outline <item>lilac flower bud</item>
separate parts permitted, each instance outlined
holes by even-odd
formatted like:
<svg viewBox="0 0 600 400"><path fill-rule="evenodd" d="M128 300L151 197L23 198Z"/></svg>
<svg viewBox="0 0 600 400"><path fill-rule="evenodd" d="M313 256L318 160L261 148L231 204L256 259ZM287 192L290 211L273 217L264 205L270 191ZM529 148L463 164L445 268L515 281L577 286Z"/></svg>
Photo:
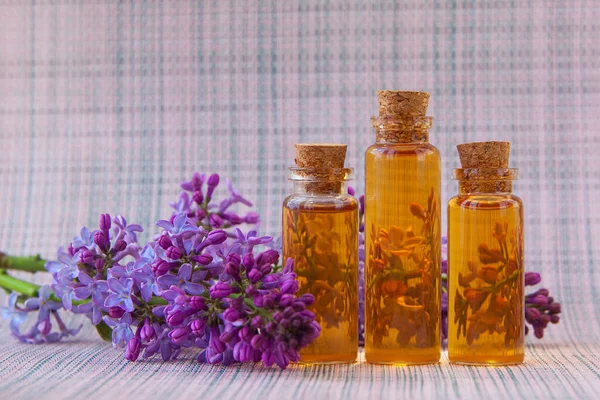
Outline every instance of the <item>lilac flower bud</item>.
<svg viewBox="0 0 600 400"><path fill-rule="evenodd" d="M289 328L291 324L290 320L285 318L281 320L279 324L285 329L289 329Z"/></svg>
<svg viewBox="0 0 600 400"><path fill-rule="evenodd" d="M288 280L283 283L281 287L281 293L284 294L293 294L297 292L299 288L299 283L295 280Z"/></svg>
<svg viewBox="0 0 600 400"><path fill-rule="evenodd" d="M544 306L548 304L548 299L546 296L540 295L538 295L533 298L532 303L539 306Z"/></svg>
<svg viewBox="0 0 600 400"><path fill-rule="evenodd" d="M300 318L295 318L291 320L291 325L293 329L299 329L301 327L302 323L302 319Z"/></svg>
<svg viewBox="0 0 600 400"><path fill-rule="evenodd" d="M43 320L38 324L38 328L41 334L44 335L44 336L49 334L52 328L51 322L50 321L48 317L47 319Z"/></svg>
<svg viewBox="0 0 600 400"><path fill-rule="evenodd" d="M262 277L262 275L260 271L256 269L252 269L248 274L248 277L251 283L255 283L259 281Z"/></svg>
<svg viewBox="0 0 600 400"><path fill-rule="evenodd" d="M244 222L248 224L255 224L259 222L259 214L255 212L248 212L244 218Z"/></svg>
<svg viewBox="0 0 600 400"><path fill-rule="evenodd" d="M202 192L200 191L195 191L192 197L193 201L199 205L201 205L204 201L204 196Z"/></svg>
<svg viewBox="0 0 600 400"><path fill-rule="evenodd" d="M198 310L205 310L207 309L206 302L204 298L200 296L192 296L190 299L190 304L193 309Z"/></svg>
<svg viewBox="0 0 600 400"><path fill-rule="evenodd" d="M207 194L206 198L210 200L215 189L219 183L220 179L219 175L217 174L212 174L208 179L207 184L208 188L207 190Z"/></svg>
<svg viewBox="0 0 600 400"><path fill-rule="evenodd" d="M223 220L220 216L216 214L212 214L211 216L210 214L209 221L210 225L214 228L220 228L223 224Z"/></svg>
<svg viewBox="0 0 600 400"><path fill-rule="evenodd" d="M269 333L274 333L277 329L277 324L271 321L265 326L265 330Z"/></svg>
<svg viewBox="0 0 600 400"><path fill-rule="evenodd" d="M209 264L213 261L213 257L211 255L207 254L202 254L198 256L196 256L192 259L200 264L205 266Z"/></svg>
<svg viewBox="0 0 600 400"><path fill-rule="evenodd" d="M349 186L348 185L347 192L350 196L355 196L355 191L353 187Z"/></svg>
<svg viewBox="0 0 600 400"><path fill-rule="evenodd" d="M109 214L101 214L99 220L99 229L105 232L108 231L111 227L111 218Z"/></svg>
<svg viewBox="0 0 600 400"><path fill-rule="evenodd" d="M539 310L535 308L531 308L527 307L526 310L526 316L529 322L532 322L537 320L540 318L541 314Z"/></svg>
<svg viewBox="0 0 600 400"><path fill-rule="evenodd" d="M87 249L83 251L82 251L79 256L80 262L87 265L94 265L94 252L91 251Z"/></svg>
<svg viewBox="0 0 600 400"><path fill-rule="evenodd" d="M554 324L558 323L560 319L559 315L553 314L551 316L550 314L551 322Z"/></svg>
<svg viewBox="0 0 600 400"><path fill-rule="evenodd" d="M250 342L254 336L255 335L251 328L247 325L241 328L238 334L239 339L244 341L246 342Z"/></svg>
<svg viewBox="0 0 600 400"><path fill-rule="evenodd" d="M141 347L141 343L140 339L136 336L135 336L128 342L127 347L125 354L126 359L130 361L136 361L139 356L140 351Z"/></svg>
<svg viewBox="0 0 600 400"><path fill-rule="evenodd" d="M127 248L127 244L124 240L120 239L118 240L117 240L113 248L113 249L115 253L125 250L126 246Z"/></svg>
<svg viewBox="0 0 600 400"><path fill-rule="evenodd" d="M535 295L542 295L548 297L549 295L549 290L544 288L542 288L535 292Z"/></svg>
<svg viewBox="0 0 600 400"><path fill-rule="evenodd" d="M172 246L173 246L173 244L170 238L166 235L161 235L159 238L158 242L159 246L165 250L166 250Z"/></svg>
<svg viewBox="0 0 600 400"><path fill-rule="evenodd" d="M167 257L173 260L178 260L182 257L182 253L180 249L179 248L175 246L172 246L167 249L165 254L166 254Z"/></svg>
<svg viewBox="0 0 600 400"><path fill-rule="evenodd" d="M234 322L238 320L243 315L240 311L229 308L224 311L223 316L226 320L230 322Z"/></svg>
<svg viewBox="0 0 600 400"><path fill-rule="evenodd" d="M241 263L241 258L239 254L235 253L231 253L227 255L226 260L228 262L230 262L236 264L238 267Z"/></svg>
<svg viewBox="0 0 600 400"><path fill-rule="evenodd" d="M225 231L221 230L215 230L213 231L212 231L208 234L207 239L211 245L215 245L223 243L227 238L227 235Z"/></svg>
<svg viewBox="0 0 600 400"><path fill-rule="evenodd" d="M286 307L283 312L283 316L286 318L291 318L294 313L294 311L292 307Z"/></svg>
<svg viewBox="0 0 600 400"><path fill-rule="evenodd" d="M275 299L270 295L267 295L263 296L263 304L264 308L268 308L270 309L274 307L275 303Z"/></svg>
<svg viewBox="0 0 600 400"><path fill-rule="evenodd" d="M525 286L532 286L537 284L541 282L541 276L539 273L533 272L526 272L525 275Z"/></svg>
<svg viewBox="0 0 600 400"><path fill-rule="evenodd" d="M282 312L278 311L277 311L273 314L273 318L276 322L280 322L284 317Z"/></svg>
<svg viewBox="0 0 600 400"><path fill-rule="evenodd" d="M547 314L542 314L541 313L540 320L543 324L544 328L546 328L548 324L551 320L550 316Z"/></svg>
<svg viewBox="0 0 600 400"><path fill-rule="evenodd" d="M74 256L76 252L76 249L73 248L72 243L70 243L67 250L68 250L69 255Z"/></svg>
<svg viewBox="0 0 600 400"><path fill-rule="evenodd" d="M287 307L291 305L294 301L295 298L294 295L290 294L285 294L281 296L280 302L280 306L283 307Z"/></svg>
<svg viewBox="0 0 600 400"><path fill-rule="evenodd" d="M225 267L225 271L230 275L234 277L238 277L240 272L239 264L237 265L231 262L228 262Z"/></svg>
<svg viewBox="0 0 600 400"><path fill-rule="evenodd" d="M200 208L197 210L196 211L196 219L198 220L202 220L206 217L206 213L204 209Z"/></svg>
<svg viewBox="0 0 600 400"><path fill-rule="evenodd" d="M231 225L238 225L245 221L238 215L234 213L230 212L232 213L224 213L222 216L222 218L230 222Z"/></svg>
<svg viewBox="0 0 600 400"><path fill-rule="evenodd" d="M273 264L277 262L279 258L279 254L276 250L270 249L262 253L262 259L260 263L260 265L269 264Z"/></svg>
<svg viewBox="0 0 600 400"><path fill-rule="evenodd" d="M104 259L97 259L94 264L96 270L101 271L103 270L104 266Z"/></svg>
<svg viewBox="0 0 600 400"><path fill-rule="evenodd" d="M264 264L260 269L261 274L264 276L270 274L272 270L272 265L268 264Z"/></svg>
<svg viewBox="0 0 600 400"><path fill-rule="evenodd" d="M213 298L223 298L229 296L232 292L232 288L227 284L223 282L218 282L210 288L210 296Z"/></svg>
<svg viewBox="0 0 600 400"><path fill-rule="evenodd" d="M177 326L182 324L186 316L183 312L178 310L172 313L168 314L166 319L167 323L171 326Z"/></svg>
<svg viewBox="0 0 600 400"><path fill-rule="evenodd" d="M255 335L251 340L251 346L256 349L261 349L266 343L266 342L265 338L261 335Z"/></svg>
<svg viewBox="0 0 600 400"><path fill-rule="evenodd" d="M251 325L256 328L262 328L263 324L264 326L264 321L262 317L260 316L255 316L251 321Z"/></svg>
<svg viewBox="0 0 600 400"><path fill-rule="evenodd" d="M205 321L203 320L194 320L189 324L190 328L195 335L202 335L204 332L205 325Z"/></svg>
<svg viewBox="0 0 600 400"><path fill-rule="evenodd" d="M236 335L237 337L238 330L234 328L234 329L224 331L219 337L219 340L224 343L229 343Z"/></svg>
<svg viewBox="0 0 600 400"><path fill-rule="evenodd" d="M188 300L188 296L184 294L180 294L175 297L174 302L177 305L181 306L186 304Z"/></svg>
<svg viewBox="0 0 600 400"><path fill-rule="evenodd" d="M254 296L256 294L257 290L255 287L251 286L247 286L245 292L248 296Z"/></svg>
<svg viewBox="0 0 600 400"><path fill-rule="evenodd" d="M549 305L548 310L551 314L557 314L561 312L561 304L556 302L553 302Z"/></svg>
<svg viewBox="0 0 600 400"><path fill-rule="evenodd" d="M101 231L97 231L96 233L95 231L94 237L93 239L95 244L103 251L107 250L110 243L109 243L108 239L105 234Z"/></svg>
<svg viewBox="0 0 600 400"><path fill-rule="evenodd" d="M147 342L151 340L155 337L155 331L148 319L146 319L143 326L142 327L140 333L141 339L145 342Z"/></svg>
<svg viewBox="0 0 600 400"><path fill-rule="evenodd" d="M226 346L225 344L220 338L219 328L215 326L213 326L210 330L210 334L209 345L215 352L219 354L224 352L226 350Z"/></svg>
<svg viewBox="0 0 600 400"><path fill-rule="evenodd" d="M186 328L177 328L171 331L170 331L168 335L174 343L179 344L183 342L188 338L189 334L189 330Z"/></svg>
<svg viewBox="0 0 600 400"><path fill-rule="evenodd" d="M292 306L294 310L294 311L299 312L304 310L305 308L305 303L301 301L295 301Z"/></svg>
<svg viewBox="0 0 600 400"><path fill-rule="evenodd" d="M125 312L122 308L115 306L109 308L109 316L114 319L120 319L123 315Z"/></svg>
<svg viewBox="0 0 600 400"><path fill-rule="evenodd" d="M245 254L242 260L242 263L246 270L248 271L254 266L255 262L255 261L254 257L252 253Z"/></svg>
<svg viewBox="0 0 600 400"><path fill-rule="evenodd" d="M159 260L153 267L153 272L154 272L156 276L162 276L169 272L171 268L171 264L163 260Z"/></svg>

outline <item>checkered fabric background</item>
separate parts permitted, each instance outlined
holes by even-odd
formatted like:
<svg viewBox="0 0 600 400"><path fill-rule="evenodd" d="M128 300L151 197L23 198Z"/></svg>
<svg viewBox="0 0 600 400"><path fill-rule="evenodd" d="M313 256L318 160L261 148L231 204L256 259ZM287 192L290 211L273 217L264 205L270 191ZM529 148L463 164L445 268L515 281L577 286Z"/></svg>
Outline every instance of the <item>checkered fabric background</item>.
<svg viewBox="0 0 600 400"><path fill-rule="evenodd" d="M348 144L347 165L356 168L358 193L363 190L363 151L375 140L368 118L376 112L376 90L382 88L430 91L430 114L436 118L430 139L443 153L444 201L458 191L450 170L458 165L455 144L477 140L510 140L513 145L511 164L520 169L521 179L514 187L526 205L526 269L543 272L544 284L563 304L563 321L550 329L543 342L529 340L528 361L523 367L500 369L457 368L446 365L400 369L367 366L296 369L282 373L257 367L227 368L199 366L190 361L165 365L153 362L129 364L87 329L77 341L43 347L16 345L8 335L6 322L0 322L0 397L34 398L47 389L49 397L84 396L117 397L121 394L172 397L210 387L209 398L221 392L241 397L293 395L300 397L381 397L389 393L423 397L470 398L543 396L547 398L582 398L600 390L600 268L600 213L597 208L600 191L600 7L598 0L560 1L376 1L349 0L267 1L97 1L43 0L31 2L0 0L0 250L17 255L36 253L49 258L85 224L94 225L100 212L120 213L154 233L153 221L169 215L168 201L178 196L178 183L196 171L217 172L230 179L243 195L253 200L262 217L262 232L279 235L281 201L292 190L285 171L293 160L293 142L340 142Z"/></svg>

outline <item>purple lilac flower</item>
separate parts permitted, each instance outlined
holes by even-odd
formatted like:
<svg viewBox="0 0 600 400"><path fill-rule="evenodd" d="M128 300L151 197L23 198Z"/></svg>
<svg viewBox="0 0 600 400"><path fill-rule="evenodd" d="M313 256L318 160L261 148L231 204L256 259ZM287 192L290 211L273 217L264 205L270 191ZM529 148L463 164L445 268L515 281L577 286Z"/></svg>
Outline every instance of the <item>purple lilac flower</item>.
<svg viewBox="0 0 600 400"><path fill-rule="evenodd" d="M128 312L133 311L134 307L132 297L133 279L127 278L123 282L115 278L109 278L107 282L111 292L105 300L104 305L106 307L111 307L118 306Z"/></svg>
<svg viewBox="0 0 600 400"><path fill-rule="evenodd" d="M192 276L192 268L191 264L187 263L180 266L177 276L170 274L166 274L161 276L157 278L157 282L164 288L168 288L172 285L176 285L188 293L192 295L201 295L204 291L204 286L198 283L191 282Z"/></svg>
<svg viewBox="0 0 600 400"><path fill-rule="evenodd" d="M131 325L133 321L130 313L125 313L119 320L115 319L105 316L103 319L106 324L113 328L112 333L112 342L114 347L124 348L127 344L133 337L133 333L131 329Z"/></svg>
<svg viewBox="0 0 600 400"><path fill-rule="evenodd" d="M18 331L18 327L27 319L27 313L17 306L17 302L19 294L13 291L8 298L8 302L7 306L0 308L0 314L3 319L10 319L10 327L11 331Z"/></svg>

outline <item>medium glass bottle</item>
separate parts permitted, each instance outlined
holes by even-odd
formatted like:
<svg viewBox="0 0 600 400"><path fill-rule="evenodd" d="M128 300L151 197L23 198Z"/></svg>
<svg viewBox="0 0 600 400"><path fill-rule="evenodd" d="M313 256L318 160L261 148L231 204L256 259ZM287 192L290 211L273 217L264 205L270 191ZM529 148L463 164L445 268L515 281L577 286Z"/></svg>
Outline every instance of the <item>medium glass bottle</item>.
<svg viewBox="0 0 600 400"><path fill-rule="evenodd" d="M346 145L295 144L297 167L289 168L288 176L294 183L294 193L285 199L283 206L283 233L282 242L284 259L291 258L295 260L295 270L300 285L299 294L312 293L316 300L309 310L314 312L322 330L320 335L315 341L300 352L300 363L347 363L356 361L358 348L358 201L347 193L347 183L352 177L352 169L344 168Z"/></svg>
<svg viewBox="0 0 600 400"><path fill-rule="evenodd" d="M509 142L482 142L458 145L462 168L454 170L454 176L459 182L459 194L451 199L448 206L449 252L449 309L448 354L450 362L479 365L504 365L521 363L524 358L524 305L523 204L520 198L512 194L512 181L517 178L517 170L508 168L510 146Z"/></svg>
<svg viewBox="0 0 600 400"><path fill-rule="evenodd" d="M367 362L381 364L412 364L435 363L439 361L441 351L440 336L440 266L441 254L440 203L441 169L439 152L428 140L428 131L432 124L432 118L425 116L430 94L421 92L378 91L379 116L371 118L376 134L376 143L366 150L365 240L365 354Z"/></svg>

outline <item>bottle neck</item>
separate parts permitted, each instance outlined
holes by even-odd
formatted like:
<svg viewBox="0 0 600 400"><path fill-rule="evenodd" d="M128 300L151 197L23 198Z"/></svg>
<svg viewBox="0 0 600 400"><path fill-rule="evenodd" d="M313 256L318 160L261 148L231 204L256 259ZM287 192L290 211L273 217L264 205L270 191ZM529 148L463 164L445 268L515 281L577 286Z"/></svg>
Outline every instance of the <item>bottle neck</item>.
<svg viewBox="0 0 600 400"><path fill-rule="evenodd" d="M397 143L410 144L429 143L429 135L427 130L398 130L382 129L378 128L376 131L376 143Z"/></svg>
<svg viewBox="0 0 600 400"><path fill-rule="evenodd" d="M478 194L487 195L507 195L512 193L512 181L502 180L459 180L459 194L466 195L474 195Z"/></svg>
<svg viewBox="0 0 600 400"><path fill-rule="evenodd" d="M294 194L309 195L318 195L335 196L348 193L347 192L348 183L344 181L310 181L294 180Z"/></svg>

